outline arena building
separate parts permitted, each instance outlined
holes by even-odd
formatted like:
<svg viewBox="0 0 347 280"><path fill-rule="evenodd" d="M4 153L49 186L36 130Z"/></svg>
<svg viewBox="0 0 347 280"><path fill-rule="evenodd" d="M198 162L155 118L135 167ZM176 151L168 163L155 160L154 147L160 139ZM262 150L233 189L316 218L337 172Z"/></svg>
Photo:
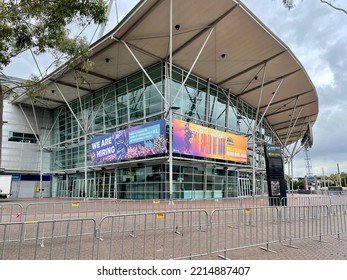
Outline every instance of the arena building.
<svg viewBox="0 0 347 280"><path fill-rule="evenodd" d="M296 151L287 148L291 143L295 146L312 145L311 128L318 116L318 98L315 88L303 67L294 55L241 1L225 0L143 0L111 31L91 45L93 69L85 72L79 63L73 69L66 64L43 79L47 89L34 95L22 94L10 104L20 108L34 136L37 158L41 159L39 194L55 197L84 197L134 199L200 199L260 195L267 193L265 170L264 144L272 144L282 147L287 161L291 160ZM51 178L49 192L43 192L42 180L45 175ZM4 172L9 172L3 160Z"/></svg>

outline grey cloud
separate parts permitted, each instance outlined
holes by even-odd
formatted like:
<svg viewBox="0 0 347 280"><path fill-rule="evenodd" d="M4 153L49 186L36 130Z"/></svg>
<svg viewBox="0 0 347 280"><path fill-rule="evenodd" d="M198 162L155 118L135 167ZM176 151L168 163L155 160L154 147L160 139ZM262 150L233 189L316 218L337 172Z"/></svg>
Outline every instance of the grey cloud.
<svg viewBox="0 0 347 280"><path fill-rule="evenodd" d="M339 162L341 171L347 171L347 150L346 146L347 134L346 126L347 122L347 73L346 69L347 61L347 46L346 42L347 34L347 15L337 11L318 1L305 0L296 2L296 7L290 11L284 8L281 0L263 1L260 6L258 1L247 0L243 1L256 16L287 45L304 66L316 87L319 100L320 109L318 118L313 128L314 144L310 152L314 174L320 175L323 167L327 174L336 173L336 163ZM304 152L300 152L294 161L294 176L305 176ZM346 1L336 1L335 3L341 7L347 6Z"/></svg>

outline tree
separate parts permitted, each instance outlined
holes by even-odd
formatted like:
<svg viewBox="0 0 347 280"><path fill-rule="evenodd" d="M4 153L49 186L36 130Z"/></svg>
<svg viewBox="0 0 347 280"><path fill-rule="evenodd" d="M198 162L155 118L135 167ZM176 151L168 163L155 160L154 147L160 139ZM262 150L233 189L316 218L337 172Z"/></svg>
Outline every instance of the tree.
<svg viewBox="0 0 347 280"><path fill-rule="evenodd" d="M328 1L324 0L320 0L320 2L325 4L336 10L340 11L346 14L347 14L347 11L344 9L336 6L331 2L334 2L334 0ZM295 0L282 0L283 3L285 7L289 9L289 10L295 7Z"/></svg>
<svg viewBox="0 0 347 280"><path fill-rule="evenodd" d="M298 181L293 181L293 189L295 190L300 189L304 189L304 181L302 180L296 180Z"/></svg>
<svg viewBox="0 0 347 280"><path fill-rule="evenodd" d="M65 55L65 59L71 61L82 60L86 68L89 64L89 47L86 39L77 37L73 38L69 37L69 28L72 24L76 24L81 27L93 23L98 24L105 23L107 19L106 13L107 9L107 5L101 0L26 0L0 0L0 72L5 67L10 64L13 59L20 54L28 50L37 55L49 52L57 59ZM1 163L2 132L3 118L3 88L0 81L0 165ZM37 85L38 81L34 81L26 85L28 87Z"/></svg>
<svg viewBox="0 0 347 280"><path fill-rule="evenodd" d="M78 53L79 45L75 43L83 43L83 41L77 41L75 37L72 39L68 37L69 33L68 26L73 23L84 26L92 21L97 24L103 23L107 20L106 13L106 6L102 0L54 0L56 1L46 0L37 1L35 0L24 0L20 1L8 0L4 0L0 2L0 32L2 35L0 38L0 70L9 64L14 57L26 50L31 49L37 54L44 53L50 50L59 51L74 56Z"/></svg>

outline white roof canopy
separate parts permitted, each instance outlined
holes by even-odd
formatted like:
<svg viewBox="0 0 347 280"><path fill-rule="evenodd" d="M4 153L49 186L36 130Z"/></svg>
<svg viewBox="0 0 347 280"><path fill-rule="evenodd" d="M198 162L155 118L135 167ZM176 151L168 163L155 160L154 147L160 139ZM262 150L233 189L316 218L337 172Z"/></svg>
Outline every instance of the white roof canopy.
<svg viewBox="0 0 347 280"><path fill-rule="evenodd" d="M309 125L313 125L318 115L318 98L314 86L303 67L290 50L247 9L240 1L226 0L211 1L207 0L174 0L173 5L173 39L172 58L173 64L189 71L195 62L192 73L220 86L259 110L266 118L283 143L289 144L302 139ZM127 45L144 68L156 62L168 60L170 55L169 47L170 37L170 0L144 0L139 3L114 29L91 46L93 53L91 60L95 63L92 71L83 74L85 81L79 88L79 94L83 95L103 87L141 69L129 50ZM75 71L62 66L45 79L48 89L44 96L36 97L36 106L54 108L68 102L77 98ZM15 101L22 103L30 103L30 98L24 95ZM64 95L64 99L59 93L55 82ZM201 50L200 56L196 59Z"/></svg>

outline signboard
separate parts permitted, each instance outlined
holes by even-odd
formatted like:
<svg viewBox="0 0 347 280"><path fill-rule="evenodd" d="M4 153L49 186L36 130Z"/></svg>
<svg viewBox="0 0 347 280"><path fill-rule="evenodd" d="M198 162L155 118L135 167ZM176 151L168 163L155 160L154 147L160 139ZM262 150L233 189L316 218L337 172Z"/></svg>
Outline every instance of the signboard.
<svg viewBox="0 0 347 280"><path fill-rule="evenodd" d="M174 119L173 136L173 152L178 153L196 156L240 162L244 163L247 162L247 138L245 137L213 129L192 123L176 119Z"/></svg>
<svg viewBox="0 0 347 280"><path fill-rule="evenodd" d="M265 157L267 178L269 199L270 199L270 205L280 205L282 202L282 205L286 205L286 200L280 200L284 197L286 197L286 188L284 176L284 167L281 148L279 146L271 145L265 145Z"/></svg>
<svg viewBox="0 0 347 280"><path fill-rule="evenodd" d="M121 130L95 137L91 139L91 161L94 163L103 162L107 162L142 157L159 154L167 152L165 120L160 120L129 128L130 129Z"/></svg>
<svg viewBox="0 0 347 280"><path fill-rule="evenodd" d="M270 145L266 145L265 149L265 153L267 157L271 158L276 157L278 157L282 158L282 151L280 147L278 146Z"/></svg>

